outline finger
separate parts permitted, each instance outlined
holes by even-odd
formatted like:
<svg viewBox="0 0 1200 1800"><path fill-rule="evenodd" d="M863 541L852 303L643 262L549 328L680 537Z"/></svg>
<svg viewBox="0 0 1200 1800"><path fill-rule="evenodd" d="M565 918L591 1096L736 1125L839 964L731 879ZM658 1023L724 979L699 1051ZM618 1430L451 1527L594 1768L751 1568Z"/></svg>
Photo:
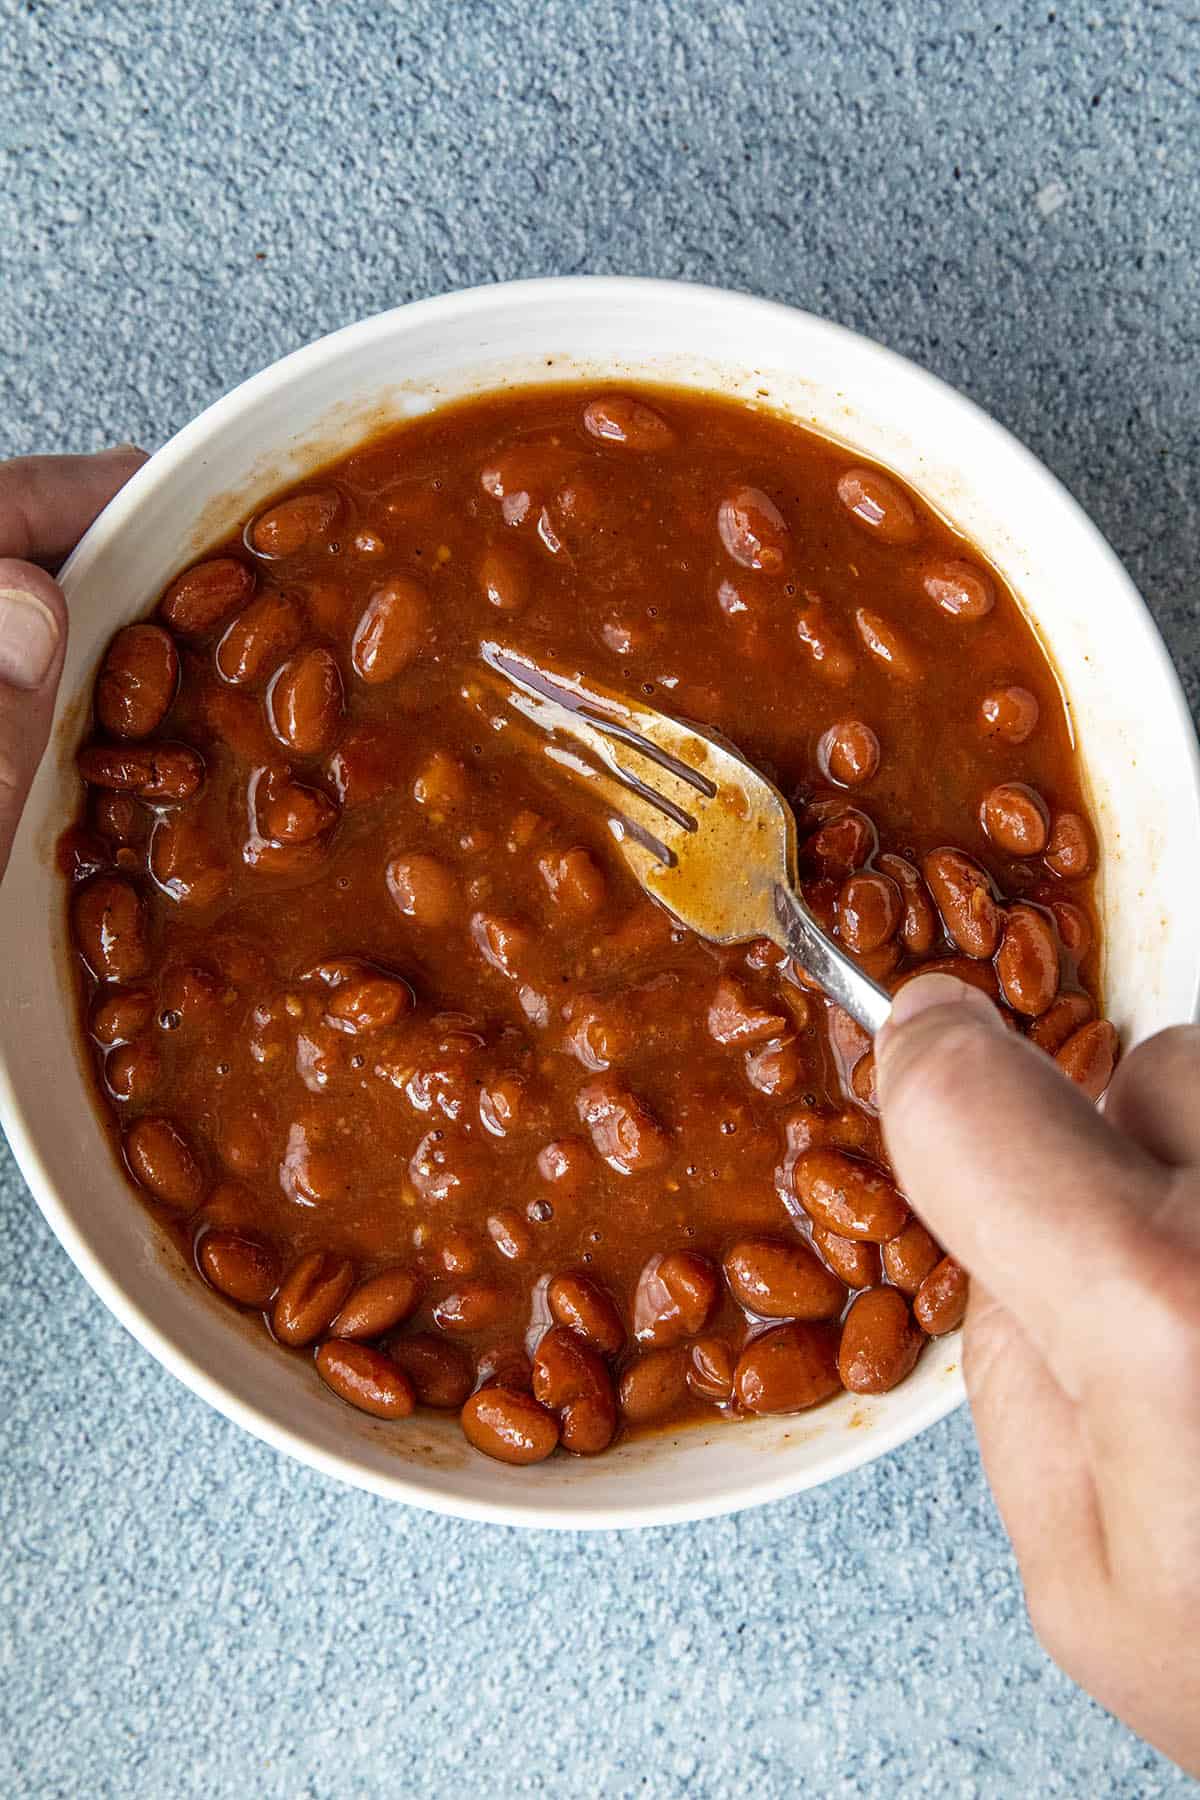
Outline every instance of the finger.
<svg viewBox="0 0 1200 1800"><path fill-rule="evenodd" d="M55 567L63 561L106 504L147 459L145 452L132 446L122 446L93 455L33 456L0 464L0 554Z"/></svg>
<svg viewBox="0 0 1200 1800"><path fill-rule="evenodd" d="M49 733L66 640L67 618L62 592L47 573L26 563L0 559L0 871L3 875L24 803Z"/></svg>
<svg viewBox="0 0 1200 1800"><path fill-rule="evenodd" d="M1200 1164L1200 1076L1200 1026L1190 1025L1165 1030L1140 1045L1119 1065L1105 1099L1105 1116L1111 1126L1130 1135L1161 1161L1174 1168ZM1183 1097L1193 1096L1191 1105Z"/></svg>
<svg viewBox="0 0 1200 1800"><path fill-rule="evenodd" d="M1064 1598L1102 1577L1107 1565L1107 1545L1086 1443L1077 1410L1012 1315L975 1280L972 1287L964 1334L964 1372L983 1463L998 1509L1018 1560L1031 1612L1043 1617L1057 1612Z"/></svg>
<svg viewBox="0 0 1200 1800"><path fill-rule="evenodd" d="M1162 1171L1147 1153L1115 1131L1040 1050L1004 1028L991 1003L975 989L942 974L907 983L897 996L891 1021L877 1039L876 1056L884 1135L898 1178L915 1209L958 1260L979 1277L1018 1321L1070 1398L1079 1398L1081 1374L1100 1331L1105 1309L1091 1304L1106 1285L1124 1278L1138 1219L1153 1207Z"/></svg>

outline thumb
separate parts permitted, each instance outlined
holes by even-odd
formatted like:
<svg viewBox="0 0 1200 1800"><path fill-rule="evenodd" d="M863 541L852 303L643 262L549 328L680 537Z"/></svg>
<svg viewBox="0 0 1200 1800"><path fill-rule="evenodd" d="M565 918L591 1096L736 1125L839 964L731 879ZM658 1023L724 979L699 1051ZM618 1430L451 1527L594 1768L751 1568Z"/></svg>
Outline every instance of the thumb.
<svg viewBox="0 0 1200 1800"><path fill-rule="evenodd" d="M928 975L907 983L896 996L891 1017L876 1041L877 1073L885 1140L897 1177L913 1207L945 1246L1025 1330L1066 1392L1076 1398L1105 1309L1092 1305L1098 1290L1119 1280L1140 1213L1152 1205L1158 1182L1158 1166L1144 1150L1112 1128L1039 1048L1007 1029L991 1002L977 990L946 975Z"/></svg>
<svg viewBox="0 0 1200 1800"><path fill-rule="evenodd" d="M66 642L67 614L63 594L55 581L39 567L17 561L0 558L0 876L5 869L25 800L49 733Z"/></svg>

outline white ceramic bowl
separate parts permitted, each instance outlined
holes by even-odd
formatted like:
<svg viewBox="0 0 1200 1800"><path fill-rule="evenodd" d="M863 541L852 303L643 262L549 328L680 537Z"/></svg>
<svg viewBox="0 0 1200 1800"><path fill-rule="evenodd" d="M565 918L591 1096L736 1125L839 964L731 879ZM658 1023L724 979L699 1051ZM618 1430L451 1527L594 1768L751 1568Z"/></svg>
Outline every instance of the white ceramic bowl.
<svg viewBox="0 0 1200 1800"><path fill-rule="evenodd" d="M1056 480L1004 430L934 378L865 339L798 311L726 292L630 279L569 279L495 286L413 304L340 331L286 358L219 401L157 453L91 528L64 573L73 626L53 747L39 772L0 898L0 941L6 945L0 1098L4 1126L30 1188L69 1254L114 1315L169 1369L231 1419L316 1468L384 1495L460 1516L547 1527L626 1526L697 1518L791 1494L879 1456L951 1410L963 1398L956 1337L934 1343L904 1386L879 1400L844 1396L814 1413L641 1440L593 1461L562 1457L532 1469L509 1469L469 1451L454 1419L422 1415L397 1429L355 1413L186 1272L120 1178L93 1109L78 1046L53 843L78 802L72 759L97 657L115 627L146 612L168 579L261 499L389 421L483 389L526 382L652 378L768 404L890 466L961 527L1001 570L1036 622L1062 674L1088 770L1103 848L1108 1007L1127 1044L1194 1013L1200 984L1200 773L1191 726L1174 672L1142 602L1104 541Z"/></svg>

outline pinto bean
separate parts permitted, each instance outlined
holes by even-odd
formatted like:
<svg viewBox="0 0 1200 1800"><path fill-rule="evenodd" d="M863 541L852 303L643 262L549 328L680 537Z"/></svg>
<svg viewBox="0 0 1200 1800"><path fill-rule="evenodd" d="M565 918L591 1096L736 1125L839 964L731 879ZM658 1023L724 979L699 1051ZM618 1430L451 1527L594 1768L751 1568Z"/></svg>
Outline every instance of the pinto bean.
<svg viewBox="0 0 1200 1800"><path fill-rule="evenodd" d="M913 1303L913 1312L917 1322L928 1336L941 1336L957 1328L965 1316L969 1287L966 1271L952 1258L948 1256L942 1258L922 1281Z"/></svg>
<svg viewBox="0 0 1200 1800"><path fill-rule="evenodd" d="M161 1060L153 1043L143 1038L134 1042L114 1047L104 1059L103 1073L105 1086L112 1098L122 1105L136 1110L148 1106L156 1088L161 1068Z"/></svg>
<svg viewBox="0 0 1200 1800"><path fill-rule="evenodd" d="M559 1427L553 1413L521 1389L496 1384L483 1387L467 1400L460 1415L463 1432L474 1448L495 1459L512 1465L521 1466L543 1461L552 1454L558 1443Z"/></svg>
<svg viewBox="0 0 1200 1800"><path fill-rule="evenodd" d="M585 920L594 916L603 905L606 892L605 876L594 858L584 847L576 846L562 853L550 852L539 859L538 867L552 902L563 913L574 919Z"/></svg>
<svg viewBox="0 0 1200 1800"><path fill-rule="evenodd" d="M279 742L298 755L320 755L329 749L337 730L344 706L342 680L336 661L328 650L321 646L313 646L297 653L278 670L267 690L267 709L270 725Z"/></svg>
<svg viewBox="0 0 1200 1800"><path fill-rule="evenodd" d="M610 1076L586 1084L580 1091L577 1102L579 1117L589 1130L597 1153L618 1173L624 1175L639 1174L662 1166L671 1156L674 1141L638 1095Z"/></svg>
<svg viewBox="0 0 1200 1800"><path fill-rule="evenodd" d="M126 792L152 803L180 803L190 798L199 790L204 774L204 761L196 751L182 744L161 744L153 746L109 745L96 744L81 750L76 761L82 778L89 784L118 792Z"/></svg>
<svg viewBox="0 0 1200 1800"><path fill-rule="evenodd" d="M451 1230L442 1237L437 1260L446 1274L453 1276L474 1276L482 1264L481 1242L474 1234L459 1230Z"/></svg>
<svg viewBox="0 0 1200 1800"><path fill-rule="evenodd" d="M634 1424L648 1423L673 1410L686 1396L689 1354L685 1346L678 1344L666 1348L651 1350L636 1357L622 1372L618 1386L619 1405L625 1418Z"/></svg>
<svg viewBox="0 0 1200 1800"><path fill-rule="evenodd" d="M202 1274L212 1287L235 1304L261 1311L268 1307L278 1287L278 1260L273 1251L260 1241L236 1231L216 1228L205 1231L196 1248L196 1263Z"/></svg>
<svg viewBox="0 0 1200 1800"><path fill-rule="evenodd" d="M883 1268L888 1280L903 1293L911 1297L916 1294L925 1278L941 1259L942 1253L933 1237L919 1220L912 1218L897 1236L887 1242L882 1248Z"/></svg>
<svg viewBox="0 0 1200 1800"><path fill-rule="evenodd" d="M618 445L633 452L650 453L669 449L675 441L675 431L659 413L645 403L628 396L614 394L597 397L585 406L582 417L584 429L592 437L605 444Z"/></svg>
<svg viewBox="0 0 1200 1800"><path fill-rule="evenodd" d="M861 969L881 986L886 986L899 964L901 952L898 942L894 938L868 952L858 952L854 953Z"/></svg>
<svg viewBox="0 0 1200 1800"><path fill-rule="evenodd" d="M519 980L522 963L532 948L532 934L523 921L480 910L472 915L469 924L472 939L484 960L510 980Z"/></svg>
<svg viewBox="0 0 1200 1800"><path fill-rule="evenodd" d="M899 934L905 950L910 956L925 957L937 938L937 920L929 895L917 870L906 858L892 853L884 853L877 858L877 868L893 880L900 892L904 909Z"/></svg>
<svg viewBox="0 0 1200 1800"><path fill-rule="evenodd" d="M105 788L94 788L89 797L89 820L98 836L121 848L140 847L148 839L151 823L149 815L131 794Z"/></svg>
<svg viewBox="0 0 1200 1800"><path fill-rule="evenodd" d="M171 630L183 637L202 637L222 623L232 612L248 603L254 593L256 578L252 569L234 557L211 558L194 566L178 577L166 591L159 608L160 615Z"/></svg>
<svg viewBox="0 0 1200 1800"><path fill-rule="evenodd" d="M772 1099L782 1099L796 1091L805 1067L795 1037L788 1036L769 1040L763 1044L747 1049L744 1059L746 1076L751 1085L761 1093Z"/></svg>
<svg viewBox="0 0 1200 1800"><path fill-rule="evenodd" d="M378 685L392 680L413 664L420 655L430 635L431 613L428 592L423 583L411 576L401 574L392 577L373 589L355 630L352 643L351 660L358 677L367 685Z"/></svg>
<svg viewBox="0 0 1200 1800"><path fill-rule="evenodd" d="M723 1337L708 1336L698 1339L691 1345L686 1374L687 1386L697 1397L715 1404L727 1404L732 1397L737 1358L731 1346Z"/></svg>
<svg viewBox="0 0 1200 1800"><path fill-rule="evenodd" d="M126 1131L123 1146L125 1159L132 1176L159 1200L179 1211L190 1212L203 1200L206 1183L203 1168L189 1141L173 1121L160 1117L142 1117Z"/></svg>
<svg viewBox="0 0 1200 1800"><path fill-rule="evenodd" d="M876 1059L873 1051L869 1051L856 1062L851 1075L850 1086L856 1101L863 1107L877 1113L879 1109Z"/></svg>
<svg viewBox="0 0 1200 1800"><path fill-rule="evenodd" d="M526 1260L532 1253L534 1246L534 1236L530 1224L515 1207L503 1207L488 1217L487 1228L497 1252L508 1261L519 1262Z"/></svg>
<svg viewBox="0 0 1200 1800"><path fill-rule="evenodd" d="M283 781L269 784L259 803L259 818L264 835L274 842L285 845L307 845L332 829L338 818L337 807L318 789L295 782Z"/></svg>
<svg viewBox="0 0 1200 1800"><path fill-rule="evenodd" d="M161 818L154 828L150 844L149 869L156 885L166 897L182 906L201 908L213 905L227 893L230 877L214 839L198 819L184 813Z"/></svg>
<svg viewBox="0 0 1200 1800"><path fill-rule="evenodd" d="M288 594L269 589L253 600L229 626L216 647L213 660L222 679L234 686L250 686L262 680L296 647L304 633L304 616L296 600Z"/></svg>
<svg viewBox="0 0 1200 1800"><path fill-rule="evenodd" d="M414 1389L408 1375L379 1350L358 1342L338 1340L335 1336L322 1343L316 1354L315 1364L319 1377L340 1399L372 1416L389 1420L407 1417L414 1411L416 1402Z"/></svg>
<svg viewBox="0 0 1200 1800"><path fill-rule="evenodd" d="M877 1394L889 1391L911 1373L925 1341L923 1335L914 1326L904 1295L895 1287L879 1286L857 1296L844 1321L837 1366L842 1384L849 1391L862 1394Z"/></svg>
<svg viewBox="0 0 1200 1800"><path fill-rule="evenodd" d="M554 1325L542 1336L532 1364L532 1390L536 1400L560 1415L561 1442L565 1448L577 1454L598 1454L607 1448L616 1430L617 1412L612 1380L600 1356L564 1325Z"/></svg>
<svg viewBox="0 0 1200 1800"><path fill-rule="evenodd" d="M744 1348L736 1366L734 1389L737 1401L744 1410L758 1414L780 1414L803 1410L831 1397L840 1387L838 1368L838 1331L829 1324L798 1321L777 1325L751 1340Z"/></svg>
<svg viewBox="0 0 1200 1800"><path fill-rule="evenodd" d="M959 559L937 559L926 564L922 574L922 585L925 593L945 612L954 617L973 621L985 617L994 607L994 588L988 577L972 563Z"/></svg>
<svg viewBox="0 0 1200 1800"><path fill-rule="evenodd" d="M298 1259L284 1278L275 1300L271 1324L276 1337L293 1348L307 1345L323 1335L345 1303L354 1285L354 1269L350 1262L330 1251L313 1250Z"/></svg>
<svg viewBox="0 0 1200 1800"><path fill-rule="evenodd" d="M413 994L407 983L397 978L370 973L360 978L352 978L339 986L328 1000L325 1018L335 1029L352 1036L368 1036L389 1028L413 1008Z"/></svg>
<svg viewBox="0 0 1200 1800"><path fill-rule="evenodd" d="M138 622L117 632L105 655L95 686L95 714L100 727L117 738L143 739L158 730L174 701L179 679L179 657L170 634L157 625Z"/></svg>
<svg viewBox="0 0 1200 1800"><path fill-rule="evenodd" d="M752 999L744 985L731 976L723 975L718 981L707 1015L708 1031L716 1042L725 1046L748 1046L779 1037L786 1031L787 1021L782 1015Z"/></svg>
<svg viewBox="0 0 1200 1800"><path fill-rule="evenodd" d="M417 851L394 856L387 865L386 878L389 894L399 911L421 926L439 928L450 922L459 906L458 890L450 870L434 856Z"/></svg>
<svg viewBox="0 0 1200 1800"><path fill-rule="evenodd" d="M650 1348L665 1347L702 1332L716 1306L720 1290L719 1276L713 1264L705 1257L689 1250L676 1250L652 1256L641 1271L633 1301L633 1332L639 1343Z"/></svg>
<svg viewBox="0 0 1200 1800"><path fill-rule="evenodd" d="M479 1109L480 1123L492 1136L503 1139L521 1130L523 1123L527 1124L531 1105L530 1083L519 1071L505 1070L488 1079L479 1091Z"/></svg>
<svg viewBox="0 0 1200 1800"><path fill-rule="evenodd" d="M775 503L760 488L741 485L720 502L717 517L718 534L725 550L734 561L744 568L776 574L782 570L787 555L789 534L787 524Z"/></svg>
<svg viewBox="0 0 1200 1800"><path fill-rule="evenodd" d="M153 1015L154 1005L152 994L146 989L120 986L101 987L95 995L89 1016L89 1032L95 1041L107 1048L132 1041L146 1029Z"/></svg>
<svg viewBox="0 0 1200 1800"><path fill-rule="evenodd" d="M982 869L960 850L946 848L930 852L923 860L923 874L949 936L957 948L970 958L987 959L995 953L1000 937L1000 914L988 878Z"/></svg>
<svg viewBox="0 0 1200 1800"><path fill-rule="evenodd" d="M797 614L796 627L798 640L811 659L816 672L834 687L845 687L854 679L857 663L854 652L836 623L827 604L815 596L807 596L804 608Z"/></svg>
<svg viewBox="0 0 1200 1800"><path fill-rule="evenodd" d="M793 1180L797 1196L817 1225L845 1237L882 1244L898 1234L909 1218L908 1208L894 1184L880 1168L862 1158L830 1146L818 1145L803 1152L794 1165Z"/></svg>
<svg viewBox="0 0 1200 1800"><path fill-rule="evenodd" d="M855 786L868 781L878 770L881 758L881 748L878 736L870 726L858 719L845 719L831 726L823 736L818 747L818 759L832 780L844 786Z"/></svg>
<svg viewBox="0 0 1200 1800"><path fill-rule="evenodd" d="M354 1287L329 1327L333 1338L348 1340L376 1339L404 1322L415 1310L420 1297L421 1287L418 1277L404 1267L394 1267L380 1271Z"/></svg>
<svg viewBox="0 0 1200 1800"><path fill-rule="evenodd" d="M725 1254L724 1273L733 1296L742 1306L760 1316L772 1318L823 1319L839 1317L845 1301L845 1287L804 1243L798 1240L759 1237L740 1240Z"/></svg>
<svg viewBox="0 0 1200 1800"><path fill-rule="evenodd" d="M270 508L253 521L246 534L249 546L259 555L269 559L291 557L326 544L343 510L342 498L333 490L294 494Z"/></svg>
<svg viewBox="0 0 1200 1800"><path fill-rule="evenodd" d="M812 1226L812 1242L838 1279L851 1289L862 1289L878 1284L880 1280L880 1250L874 1243L849 1238L816 1225Z"/></svg>
<svg viewBox="0 0 1200 1800"><path fill-rule="evenodd" d="M503 614L516 615L524 609L528 597L529 579L527 568L519 553L507 545L495 545L488 549L479 566L479 584L487 603Z"/></svg>
<svg viewBox="0 0 1200 1800"><path fill-rule="evenodd" d="M904 633L878 612L860 606L855 616L858 633L865 647L888 671L900 680L911 684L918 681L922 673L922 665Z"/></svg>
<svg viewBox="0 0 1200 1800"><path fill-rule="evenodd" d="M1009 909L995 963L996 972L1004 999L1019 1014L1035 1018L1047 1009L1056 996L1059 985L1059 956L1053 930L1046 918L1032 906L1019 903Z"/></svg>
<svg viewBox="0 0 1200 1800"><path fill-rule="evenodd" d="M575 459L573 455L568 459L556 445L542 443L522 444L518 443L503 450L486 464L480 473L480 485L488 496L500 502L502 517L507 525L518 526L533 518L537 503L556 488Z"/></svg>
<svg viewBox="0 0 1200 1800"><path fill-rule="evenodd" d="M1083 1025L1070 1036L1055 1053L1055 1059L1062 1071L1093 1100L1099 1099L1110 1081L1117 1057L1118 1043L1116 1030L1107 1020L1099 1019Z"/></svg>
<svg viewBox="0 0 1200 1800"><path fill-rule="evenodd" d="M847 948L857 954L876 950L889 941L900 925L905 911L900 890L887 874L865 871L848 877L841 889L838 900L839 933Z"/></svg>
<svg viewBox="0 0 1200 1800"><path fill-rule="evenodd" d="M442 1331L458 1334L468 1334L492 1328L502 1320L510 1298L503 1289L484 1281L465 1282L456 1290L443 1296L433 1308L434 1321Z"/></svg>
<svg viewBox="0 0 1200 1800"><path fill-rule="evenodd" d="M531 1391L532 1365L522 1344L500 1342L484 1352L479 1358L476 1365L473 1390L495 1385Z"/></svg>
<svg viewBox="0 0 1200 1800"><path fill-rule="evenodd" d="M865 814L854 808L845 808L822 822L805 844L805 854L828 876L845 876L866 863L874 851L877 839L874 827Z"/></svg>
<svg viewBox="0 0 1200 1800"><path fill-rule="evenodd" d="M985 795L981 809L981 821L990 839L998 848L1015 857L1029 857L1039 855L1046 848L1049 816L1045 802L1034 789L1021 782L1005 782L994 787Z"/></svg>
<svg viewBox="0 0 1200 1800"><path fill-rule="evenodd" d="M1036 728L1040 714L1039 702L1030 691L1018 685L990 690L981 701L979 716L980 725L985 737L993 737L1015 746L1026 742Z"/></svg>
<svg viewBox="0 0 1200 1800"><path fill-rule="evenodd" d="M880 542L889 545L909 545L920 537L920 524L913 504L898 483L879 470L867 467L855 467L844 471L837 483L838 498L861 527Z"/></svg>
<svg viewBox="0 0 1200 1800"><path fill-rule="evenodd" d="M103 874L96 877L78 890L72 899L72 923L75 942L87 965L98 978L128 983L145 974L149 967L146 914L142 901L130 883L118 876Z"/></svg>
<svg viewBox="0 0 1200 1800"><path fill-rule="evenodd" d="M1084 909L1068 900L1050 899L1049 910L1054 920L1061 944L1070 956L1082 961L1087 954L1093 942L1093 929L1091 921Z"/></svg>
<svg viewBox="0 0 1200 1800"><path fill-rule="evenodd" d="M591 1276L575 1271L566 1271L555 1276L548 1285L546 1297L551 1314L557 1323L569 1329L601 1355L608 1357L616 1356L624 1345L626 1333L619 1311L609 1293Z"/></svg>
<svg viewBox="0 0 1200 1800"><path fill-rule="evenodd" d="M1087 825L1079 815L1071 812L1062 812L1055 817L1045 851L1045 865L1056 875L1064 879L1080 879L1091 870L1093 859L1091 840Z"/></svg>
<svg viewBox="0 0 1200 1800"><path fill-rule="evenodd" d="M1072 991L1059 994L1047 1010L1035 1019L1029 1029L1030 1039L1053 1056L1079 1028L1094 1017L1095 1009L1091 999L1085 993Z"/></svg>
<svg viewBox="0 0 1200 1800"><path fill-rule="evenodd" d="M419 1332L390 1338L385 1346L389 1356L408 1375L419 1403L439 1410L458 1410L472 1391L472 1369L470 1360L459 1346L432 1333Z"/></svg>

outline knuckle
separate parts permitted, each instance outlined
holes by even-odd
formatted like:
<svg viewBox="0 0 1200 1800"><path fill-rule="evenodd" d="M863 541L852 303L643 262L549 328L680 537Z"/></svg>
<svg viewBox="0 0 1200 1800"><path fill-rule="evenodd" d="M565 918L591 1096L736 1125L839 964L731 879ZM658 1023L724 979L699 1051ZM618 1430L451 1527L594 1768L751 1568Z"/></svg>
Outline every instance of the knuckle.
<svg viewBox="0 0 1200 1800"><path fill-rule="evenodd" d="M1200 1024L1181 1024L1163 1030L1132 1050L1120 1069L1124 1086L1155 1087L1164 1086L1173 1088L1177 1083L1182 1089L1192 1084L1200 1073Z"/></svg>

